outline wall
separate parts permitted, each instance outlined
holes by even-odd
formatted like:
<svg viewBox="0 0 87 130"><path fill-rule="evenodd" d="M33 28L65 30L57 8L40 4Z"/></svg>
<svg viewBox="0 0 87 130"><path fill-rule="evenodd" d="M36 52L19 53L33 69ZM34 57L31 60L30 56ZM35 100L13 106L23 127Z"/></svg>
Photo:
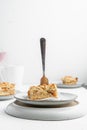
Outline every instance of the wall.
<svg viewBox="0 0 87 130"><path fill-rule="evenodd" d="M42 68L40 50L40 43L39 41L41 37L45 37L47 42L46 49L46 76L49 78L50 82L59 82L62 76L69 75L75 76L79 77L79 81L82 82L86 82L87 84L87 54L86 50L87 38L87 11L86 0L52 0L0 0L0 49L5 51L7 52L6 63L7 64L9 64L24 65L25 69L24 78L24 83L28 83L33 84L39 83L40 79L42 75Z"/></svg>

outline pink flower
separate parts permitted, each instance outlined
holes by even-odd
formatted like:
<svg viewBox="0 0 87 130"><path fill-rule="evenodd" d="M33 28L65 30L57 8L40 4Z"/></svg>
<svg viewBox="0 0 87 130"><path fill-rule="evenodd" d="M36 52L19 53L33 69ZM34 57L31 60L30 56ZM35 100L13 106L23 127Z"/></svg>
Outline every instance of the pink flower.
<svg viewBox="0 0 87 130"><path fill-rule="evenodd" d="M0 62L5 58L6 52L0 52Z"/></svg>

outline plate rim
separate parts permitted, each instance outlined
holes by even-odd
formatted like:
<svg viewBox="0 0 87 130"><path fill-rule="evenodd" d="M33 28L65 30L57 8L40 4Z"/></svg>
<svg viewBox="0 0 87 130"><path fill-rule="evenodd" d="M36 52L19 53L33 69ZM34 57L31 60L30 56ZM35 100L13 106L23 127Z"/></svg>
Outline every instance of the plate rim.
<svg viewBox="0 0 87 130"><path fill-rule="evenodd" d="M65 85L61 83L57 83L56 86L57 84L57 88L68 88L66 89L71 88L71 89L74 88L79 88L83 87L83 83L79 84L75 84L78 86L72 85Z"/></svg>
<svg viewBox="0 0 87 130"><path fill-rule="evenodd" d="M53 103L53 102L57 103L60 102L58 103L66 102L64 103L74 101L78 96L75 94L71 93L59 92L62 94L66 94L75 96L73 97L75 98L68 100L58 100L60 101L56 100L31 100L25 99L21 99L17 97L16 96L20 94L25 94L23 93L19 93L15 95L14 94L14 98L15 98L19 101L23 102L26 101L25 104L27 101L27 104L33 103L38 103L38 102L41 103L49 103L47 102L51 103L49 102ZM28 102L29 102L30 103L28 103ZM34 104L32 104L32 105L33 105ZM39 105L40 105L41 104L39 104Z"/></svg>
<svg viewBox="0 0 87 130"><path fill-rule="evenodd" d="M14 94L8 95L0 95L0 101L5 100L13 99L15 95L18 93L20 93L20 90L16 90L16 94Z"/></svg>

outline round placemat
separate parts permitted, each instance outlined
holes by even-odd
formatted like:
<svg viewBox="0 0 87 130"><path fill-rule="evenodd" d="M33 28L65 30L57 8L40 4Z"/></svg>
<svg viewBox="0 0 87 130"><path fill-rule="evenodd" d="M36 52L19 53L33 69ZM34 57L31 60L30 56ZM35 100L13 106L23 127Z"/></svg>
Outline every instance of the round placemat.
<svg viewBox="0 0 87 130"><path fill-rule="evenodd" d="M85 110L83 105L76 101L74 101L68 104L64 105L59 105L54 107L52 106L53 107L49 106L51 107L43 106L45 107L39 106L40 107L36 106L35 107L33 106L28 104L24 104L24 103L17 101L12 102L14 103L9 104L6 108L5 112L10 115L18 118L33 120L37 120L52 121L56 121L69 120L79 118L85 115L86 114L86 110Z"/></svg>

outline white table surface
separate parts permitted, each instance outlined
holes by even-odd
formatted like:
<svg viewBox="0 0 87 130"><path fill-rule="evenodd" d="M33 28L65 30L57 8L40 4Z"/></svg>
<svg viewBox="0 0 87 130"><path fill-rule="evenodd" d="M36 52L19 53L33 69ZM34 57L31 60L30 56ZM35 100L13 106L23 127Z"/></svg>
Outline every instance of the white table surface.
<svg viewBox="0 0 87 130"><path fill-rule="evenodd" d="M87 115L84 116L80 118L71 120L63 121L43 121L33 120L29 120L21 119L10 116L5 113L6 106L10 103L14 101L16 99L12 99L8 101L0 101L0 130L46 130L44 129L49 130L47 129L52 130L87 130ZM85 108L86 107L87 109L87 90L86 90L83 88L79 88L77 89L59 89L59 91L66 92L74 93L78 95L78 100L80 99L83 103ZM22 91L26 91L28 90L28 86L24 87L24 85L21 89Z"/></svg>

